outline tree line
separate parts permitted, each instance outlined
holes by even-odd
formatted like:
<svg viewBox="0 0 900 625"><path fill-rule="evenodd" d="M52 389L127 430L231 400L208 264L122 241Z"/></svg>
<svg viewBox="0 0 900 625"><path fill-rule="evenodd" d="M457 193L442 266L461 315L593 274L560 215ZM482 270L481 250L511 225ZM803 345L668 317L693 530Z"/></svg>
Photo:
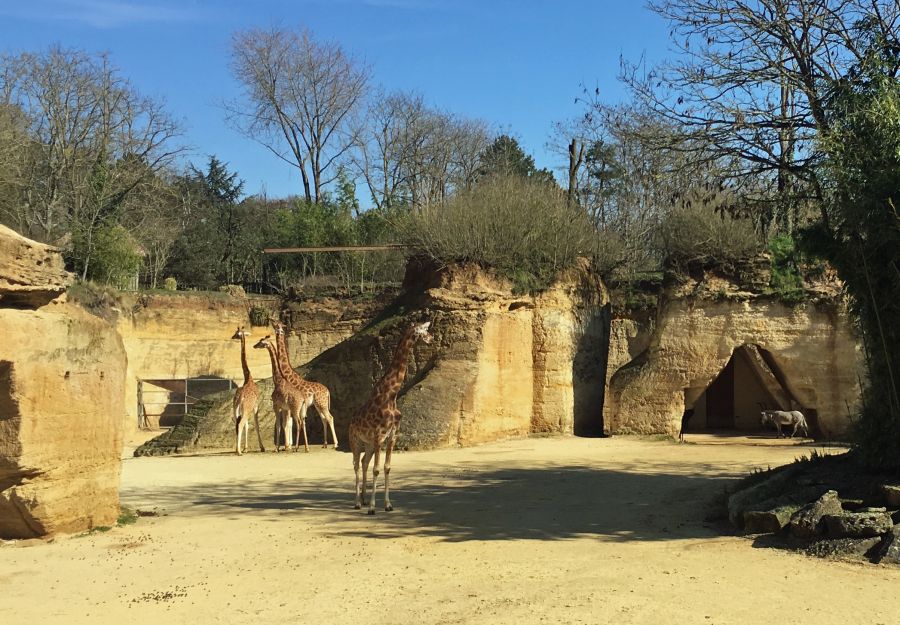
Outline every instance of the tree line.
<svg viewBox="0 0 900 625"><path fill-rule="evenodd" d="M445 261L457 259L499 263L512 273L529 266L523 284L538 285L562 258L593 255L605 271L624 276L673 264L730 260L769 248L783 284L801 284L796 269L816 256L837 266L857 311L871 372L861 430L867 455L881 465L896 466L900 453L900 348L897 190L900 186L899 5L895 0L651 0L648 8L668 22L674 57L655 65L624 58L619 76L631 96L623 103L608 103L598 89L582 89L580 115L557 125L549 144L558 155L563 185L525 153L513 136L496 134L485 121L464 118L428 105L419 94L383 91L372 84L370 67L304 29L251 28L232 35L230 68L243 93L225 106L227 123L297 170L302 186L293 198L246 197L239 176L214 156L202 167L182 168L181 129L161 103L139 93L105 56L61 48L0 57L0 220L29 236L63 246L70 264L83 278L114 282L139 270L148 286L170 275L183 285L206 289L229 282L283 290L297 280L335 273L347 287L397 275L397 260L359 255L263 259L257 252L262 247L408 240ZM372 208L361 210L358 195Z"/></svg>

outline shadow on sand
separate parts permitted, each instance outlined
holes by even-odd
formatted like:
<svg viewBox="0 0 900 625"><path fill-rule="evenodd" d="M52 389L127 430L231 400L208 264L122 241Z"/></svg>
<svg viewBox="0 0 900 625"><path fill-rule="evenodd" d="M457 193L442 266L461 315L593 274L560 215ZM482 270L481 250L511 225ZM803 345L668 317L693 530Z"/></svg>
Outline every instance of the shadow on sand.
<svg viewBox="0 0 900 625"><path fill-rule="evenodd" d="M194 517L215 515L236 518L296 515L315 524L320 520L329 534L381 538L408 536L433 536L446 541L539 539L558 540L587 535L614 541L661 541L722 535L720 530L704 521L710 501L732 477L707 466L695 466L690 473L676 474L629 470L612 470L583 466L553 466L529 469L486 470L458 468L443 472L424 472L411 476L407 465L404 473L392 472L392 502L397 510L390 513L383 512L383 491L379 489L375 518L353 509L352 473L348 471L348 480L340 483L300 477L295 481L255 481L198 484L182 491L135 489L123 492L124 499L142 501L171 510L172 515Z"/></svg>

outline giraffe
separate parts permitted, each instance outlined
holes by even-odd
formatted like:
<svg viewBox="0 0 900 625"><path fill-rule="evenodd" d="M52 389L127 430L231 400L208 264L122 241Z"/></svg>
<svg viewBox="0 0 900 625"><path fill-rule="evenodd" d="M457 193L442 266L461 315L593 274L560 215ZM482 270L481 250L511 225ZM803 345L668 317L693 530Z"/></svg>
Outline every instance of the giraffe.
<svg viewBox="0 0 900 625"><path fill-rule="evenodd" d="M244 378L244 383L235 393L233 400L233 413L236 429L236 455L242 455L241 443L243 434L245 449L249 435L249 417L253 416L254 422L259 444L260 450L265 453L259 427L258 416L260 397L260 391L253 379L247 363L246 350L246 338L251 335L240 325L231 339L239 339L241 343L241 361Z"/></svg>
<svg viewBox="0 0 900 625"><path fill-rule="evenodd" d="M323 425L323 449L328 447L328 433L330 428L335 451L338 446L333 417L330 411L330 392L325 385L312 381L306 380L296 373L291 364L286 341L286 333L284 325L274 318L269 320L275 331L278 357L282 373L292 385L299 389L307 398L301 413L301 418L305 424L306 413L310 405L314 405Z"/></svg>
<svg viewBox="0 0 900 625"><path fill-rule="evenodd" d="M290 385L281 373L277 359L276 346L271 336L266 336L253 346L257 349L268 349L273 373L274 390L272 394L272 399L276 422L276 452L278 451L277 436L278 431L283 433L285 450L290 451L292 444L292 427L293 421L298 419L305 400L300 391ZM309 451L305 426L303 430L305 451Z"/></svg>
<svg viewBox="0 0 900 625"><path fill-rule="evenodd" d="M368 514L375 514L375 500L381 448L385 448L384 474L384 499L385 511L393 511L389 496L389 480L392 451L397 437L401 414L396 405L396 398L405 378L408 357L416 340L420 338L428 345L433 338L429 331L430 322L411 324L404 334L396 349L392 362L383 376L375 386L368 400L352 419L349 426L349 444L352 452L356 483L355 509L360 509L366 498L366 478L370 461L374 456L372 495L368 502ZM362 457L362 482L359 470L361 453Z"/></svg>

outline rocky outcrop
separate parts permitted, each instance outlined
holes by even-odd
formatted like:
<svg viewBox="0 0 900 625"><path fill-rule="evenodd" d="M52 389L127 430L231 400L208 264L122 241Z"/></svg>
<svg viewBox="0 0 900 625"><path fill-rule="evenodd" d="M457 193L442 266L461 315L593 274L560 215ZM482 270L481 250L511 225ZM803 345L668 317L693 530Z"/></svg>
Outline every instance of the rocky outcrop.
<svg viewBox="0 0 900 625"><path fill-rule="evenodd" d="M330 389L339 440L346 441L347 426L390 360L400 335L410 322L430 318L435 339L430 345L418 344L411 355L406 382L397 401L403 417L399 446L416 449L475 444L533 433L600 432L608 321L605 289L584 270L574 271L540 296L514 295L510 283L476 267L453 267L442 270L414 263L408 272L404 293L355 335L326 351L298 371L306 378L324 383ZM227 398L223 397L206 416L192 425L192 434L177 433L179 441L195 440L198 447L227 447L234 443ZM260 415L262 427L271 433L274 421L269 401L264 401ZM322 429L312 410L308 422L311 440L320 440ZM153 442L135 453L157 453L160 444ZM263 397L271 393L270 381L263 381Z"/></svg>
<svg viewBox="0 0 900 625"><path fill-rule="evenodd" d="M59 299L44 305L70 278L61 276L62 259L51 248L11 238L0 231L0 266L38 265L20 275L15 286L6 281L2 289L13 289L21 295L0 298L0 325L4 330L4 340L0 345L0 538L26 538L78 531L115 524L118 514L118 495L123 428L125 352L115 329L107 322ZM42 250L37 256L5 259L8 250Z"/></svg>
<svg viewBox="0 0 900 625"><path fill-rule="evenodd" d="M751 475L736 486L728 497L727 508L729 519L736 528L752 534L787 534L786 527L791 538L781 544L792 549L804 544L807 554L821 557L864 558L877 563L900 564L900 524L896 524L898 511L891 507L873 507L872 502L884 501L885 491L878 483L878 476L865 473L859 459L852 453L830 456L815 455L811 458L769 471ZM767 544L778 545L780 538L769 538Z"/></svg>
<svg viewBox="0 0 900 625"><path fill-rule="evenodd" d="M611 322L610 362L604 408L605 427L612 433L662 433L677 436L685 409L706 409L697 402L738 351L747 356L734 364L752 372L753 384L760 388L760 397L747 398L744 409L735 406L736 422L733 427L759 427L758 399L765 399L769 406L805 410L814 435L836 439L846 435L860 396L859 382L865 375L861 347L844 303L837 297L822 297L791 306L764 292L745 290L739 283L711 273L692 278L669 279L660 289L657 308L633 313L619 309ZM735 402L743 388L735 385Z"/></svg>
<svg viewBox="0 0 900 625"><path fill-rule="evenodd" d="M275 298L245 297L236 288L230 292L202 293L185 292L163 293L147 293L136 296L122 295L117 312L117 328L123 340L128 357L126 396L126 427L133 429L138 426L138 388L140 380L162 381L201 378L219 379L222 383L216 389L226 388L228 379L240 384L243 378L239 342L231 339L237 326L245 325L251 332L251 343L272 331L266 327L252 327L248 311L255 307L266 310L263 319L269 314L279 314L282 304ZM302 364L350 336L374 316L385 303L383 299L354 300L350 299L318 298L314 300L288 302L282 312L293 334L289 343L292 363ZM255 379L271 377L270 362L266 351L248 349L248 364ZM165 401L168 395L158 386L145 386L148 402ZM147 405L149 426L158 427L158 415L164 405Z"/></svg>
<svg viewBox="0 0 900 625"><path fill-rule="evenodd" d="M62 256L56 248L28 239L0 224L0 305L4 308L37 308L60 296L71 282L71 276L65 271Z"/></svg>

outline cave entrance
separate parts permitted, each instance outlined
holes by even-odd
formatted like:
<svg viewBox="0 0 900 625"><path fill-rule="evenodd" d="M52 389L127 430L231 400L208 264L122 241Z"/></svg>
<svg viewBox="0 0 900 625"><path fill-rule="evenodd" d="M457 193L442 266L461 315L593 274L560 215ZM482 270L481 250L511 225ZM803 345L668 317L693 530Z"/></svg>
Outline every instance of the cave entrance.
<svg viewBox="0 0 900 625"><path fill-rule="evenodd" d="M812 429L815 410L804 409L791 391L787 380L771 353L757 345L745 344L735 349L726 365L707 387L685 388L685 407L694 411L683 428L687 432L732 431L735 435L761 431L760 412L764 409L789 410L798 409L804 412Z"/></svg>
<svg viewBox="0 0 900 625"><path fill-rule="evenodd" d="M169 428L180 424L193 405L203 398L215 393L234 389L236 385L232 380L218 377L195 377L191 378L159 379L138 379L137 389L139 429L148 429Z"/></svg>

